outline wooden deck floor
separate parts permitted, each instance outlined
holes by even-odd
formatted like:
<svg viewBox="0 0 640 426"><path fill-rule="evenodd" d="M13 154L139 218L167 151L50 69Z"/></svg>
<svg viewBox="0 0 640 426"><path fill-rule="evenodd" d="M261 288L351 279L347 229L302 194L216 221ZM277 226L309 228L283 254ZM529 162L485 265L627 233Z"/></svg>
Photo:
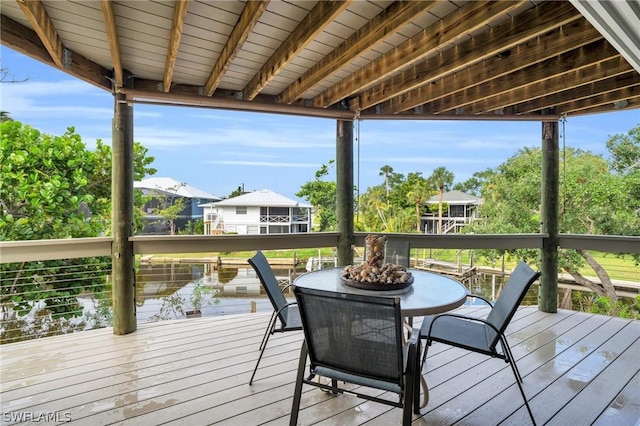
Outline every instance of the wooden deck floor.
<svg viewBox="0 0 640 426"><path fill-rule="evenodd" d="M300 332L277 334L271 339L253 385L247 385L269 315L260 313L144 324L132 335L116 336L106 329L1 346L1 422L6 425L31 419L55 421L40 423L109 424L146 425L171 424L198 425L221 423L231 425L288 425L298 355L302 337ZM524 387L538 424L563 425L635 425L640 419L640 322L568 311L551 314L541 313L533 306L518 311L508 330L510 343L524 379ZM430 388L430 401L420 417L414 415L414 424L465 425L530 424L508 363L438 344L430 348L424 373ZM299 420L303 424L340 425L400 425L401 410L346 395L334 396L305 386ZM465 307L466 312L483 310L475 307Z"/></svg>

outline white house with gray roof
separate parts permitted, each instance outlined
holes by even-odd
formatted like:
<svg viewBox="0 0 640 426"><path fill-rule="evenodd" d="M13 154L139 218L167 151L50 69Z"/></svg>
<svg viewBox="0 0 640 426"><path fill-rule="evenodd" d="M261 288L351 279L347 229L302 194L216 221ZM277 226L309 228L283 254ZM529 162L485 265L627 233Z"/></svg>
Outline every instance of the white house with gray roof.
<svg viewBox="0 0 640 426"><path fill-rule="evenodd" d="M289 198L267 189L263 189L220 201L200 205L204 210L205 235L226 233L249 234L273 234L310 232L312 228L312 206Z"/></svg>

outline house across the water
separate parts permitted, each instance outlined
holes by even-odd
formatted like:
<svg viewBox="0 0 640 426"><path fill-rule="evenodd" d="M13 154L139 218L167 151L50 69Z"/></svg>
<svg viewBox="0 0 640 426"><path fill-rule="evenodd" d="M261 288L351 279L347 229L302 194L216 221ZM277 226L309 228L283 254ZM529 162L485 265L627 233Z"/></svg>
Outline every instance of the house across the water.
<svg viewBox="0 0 640 426"><path fill-rule="evenodd" d="M184 230L187 224L203 218L203 209L200 204L222 200L221 198L189 185L167 177L153 177L139 182L134 182L134 188L141 190L144 195L153 197L144 205L145 217L145 227L143 233L148 234L171 234L171 226L166 219L159 214L160 211L182 200L183 209L179 213L177 218L173 222L174 231Z"/></svg>
<svg viewBox="0 0 640 426"><path fill-rule="evenodd" d="M204 210L204 234L209 235L225 233L250 234L265 234L310 232L312 228L312 206L286 197L267 189L263 189L220 201L203 204L200 205Z"/></svg>
<svg viewBox="0 0 640 426"><path fill-rule="evenodd" d="M458 233L465 226L475 220L479 220L478 211L478 206L482 204L482 198L467 194L460 191L455 190L442 193L442 200L443 204L442 213L442 234L453 233ZM436 195L427 200L426 212L421 219L424 233L429 234L437 234L439 221L439 208L440 196Z"/></svg>

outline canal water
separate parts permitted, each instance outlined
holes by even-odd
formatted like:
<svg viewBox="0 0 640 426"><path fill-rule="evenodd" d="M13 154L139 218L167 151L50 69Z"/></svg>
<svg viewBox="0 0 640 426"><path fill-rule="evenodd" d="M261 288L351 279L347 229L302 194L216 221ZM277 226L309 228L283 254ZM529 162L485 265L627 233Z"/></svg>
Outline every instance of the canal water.
<svg viewBox="0 0 640 426"><path fill-rule="evenodd" d="M142 266L137 274L136 296L138 323L163 319L185 318L188 312L200 307L201 316L217 316L253 312L272 312L272 307L266 295L263 291L254 270L250 267L223 267L217 271L209 264L163 264ZM470 293L478 294L491 299L498 294L503 281L501 276L483 275L463 283ZM283 286L306 270L274 269L274 273ZM537 304L537 286L533 286L523 303L530 305ZM285 293L287 297L293 298L292 293Z"/></svg>

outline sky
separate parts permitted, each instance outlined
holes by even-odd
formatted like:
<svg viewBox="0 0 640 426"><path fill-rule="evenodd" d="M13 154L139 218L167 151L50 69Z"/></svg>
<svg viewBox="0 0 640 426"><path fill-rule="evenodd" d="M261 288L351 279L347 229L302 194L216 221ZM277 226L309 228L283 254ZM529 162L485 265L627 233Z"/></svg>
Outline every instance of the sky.
<svg viewBox="0 0 640 426"><path fill-rule="evenodd" d="M293 199L302 200L295 195L306 182L314 180L316 171L335 157L336 123L334 119L292 117L283 115L226 111L210 109L143 105L134 105L134 140L141 143L155 159L156 177L169 177L220 197L226 197L241 185L246 191L268 189ZM445 167L454 174L454 182L464 182L476 172L496 167L525 147L540 147L542 125L538 122L478 121L400 121L362 121L354 130L354 182L363 194L368 187L384 183L379 168L388 164L397 173L421 172L427 178L436 167ZM3 46L0 50L1 67L9 72L5 80L27 80L12 84L4 82L0 85L0 107L14 119L51 135L61 135L71 126L91 150L98 138L110 145L112 136L113 96L109 93ZM564 135L560 140L560 146L578 148L607 156L606 141L615 134L625 134L640 123L640 109L566 118Z"/></svg>

